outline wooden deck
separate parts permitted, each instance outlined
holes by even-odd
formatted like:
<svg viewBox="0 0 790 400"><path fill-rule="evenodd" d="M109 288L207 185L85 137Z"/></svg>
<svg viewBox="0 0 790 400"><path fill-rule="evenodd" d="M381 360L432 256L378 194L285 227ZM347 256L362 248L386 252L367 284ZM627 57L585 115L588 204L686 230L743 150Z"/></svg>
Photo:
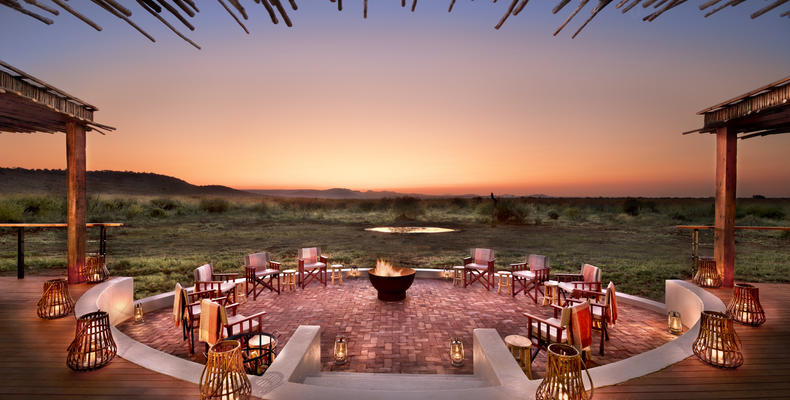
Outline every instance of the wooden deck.
<svg viewBox="0 0 790 400"><path fill-rule="evenodd" d="M755 328L735 323L735 329L743 344L744 364L735 370L723 370L704 364L695 357L691 357L661 371L620 384L595 390L595 398L607 399L725 399L790 398L790 323L790 285L776 284L756 284L760 289L760 300L766 312L767 321L762 327ZM728 304L732 292L730 288L709 290Z"/></svg>
<svg viewBox="0 0 790 400"><path fill-rule="evenodd" d="M118 357L107 366L97 371L77 373L65 366L66 348L74 335L75 321L72 316L56 320L40 320L34 311L44 280L52 277L32 276L22 280L11 277L0 277L0 331L2 335L0 351L0 399L141 398L199 398L198 386L153 372ZM762 303L766 310L767 322L759 329L736 324L736 329L744 345L744 365L735 370L724 370L711 367L692 357L658 372L617 385L596 389L594 397L598 399L763 398L790 398L790 346L785 342L790 335L790 285L770 284L758 284ZM70 286L72 297L76 299L88 288L87 284ZM727 302L732 290L718 289L711 291Z"/></svg>
<svg viewBox="0 0 790 400"><path fill-rule="evenodd" d="M55 320L42 320L36 316L36 304L41 295L43 283L46 279L65 276L65 270L62 275L50 277L44 276L30 276L21 280L14 277L0 277L0 378L0 399L72 399L135 398L158 399L199 398L199 386L147 370L118 357L105 367L96 371L78 373L71 370L66 366L67 347L74 336L76 322L74 317L66 317ZM84 284L70 286L71 295L76 300L89 286Z"/></svg>

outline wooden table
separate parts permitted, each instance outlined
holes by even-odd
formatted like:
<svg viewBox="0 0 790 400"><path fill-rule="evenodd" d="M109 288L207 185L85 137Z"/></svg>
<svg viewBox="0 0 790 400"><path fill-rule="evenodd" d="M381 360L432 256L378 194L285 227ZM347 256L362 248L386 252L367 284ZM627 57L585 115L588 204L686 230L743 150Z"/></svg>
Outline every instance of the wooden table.
<svg viewBox="0 0 790 400"><path fill-rule="evenodd" d="M504 341L522 370L527 375L528 379L532 379L531 362L531 350L532 342L526 337L519 335L510 335L505 337Z"/></svg>
<svg viewBox="0 0 790 400"><path fill-rule="evenodd" d="M331 272L331 282L333 286L335 282L335 274L337 271L338 279L338 285L342 286L342 271L343 265L339 264L335 264L330 266Z"/></svg>
<svg viewBox="0 0 790 400"><path fill-rule="evenodd" d="M24 228L67 228L68 225L64 223L0 223L0 228L12 228L17 230L17 239L18 244L17 251L17 261L18 279L24 279ZM100 227L100 231L99 254L106 255L106 227L120 227L125 225L122 223L87 223L85 227Z"/></svg>
<svg viewBox="0 0 790 400"><path fill-rule="evenodd" d="M284 284L283 291L288 291L290 287L290 291L295 291L296 283L296 269L287 269L281 272Z"/></svg>
<svg viewBox="0 0 790 400"><path fill-rule="evenodd" d="M554 304L559 304L559 290L558 286L559 282L550 280L545 282L544 281L544 286L545 290L544 295L542 302L543 306Z"/></svg>

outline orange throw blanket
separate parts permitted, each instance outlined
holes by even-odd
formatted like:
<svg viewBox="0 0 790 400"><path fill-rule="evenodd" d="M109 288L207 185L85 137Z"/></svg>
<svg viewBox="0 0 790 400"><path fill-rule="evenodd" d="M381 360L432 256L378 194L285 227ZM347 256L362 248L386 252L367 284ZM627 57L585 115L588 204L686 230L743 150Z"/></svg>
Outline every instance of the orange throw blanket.
<svg viewBox="0 0 790 400"><path fill-rule="evenodd" d="M183 303L183 289L180 283L176 283L175 288L174 295L173 316L175 327L179 327L183 319L184 304Z"/></svg>
<svg viewBox="0 0 790 400"><path fill-rule="evenodd" d="M217 303L207 299L203 299L201 302L201 310L199 336L199 340L207 343L210 345L214 345L222 339L222 329L227 323L227 316L224 308Z"/></svg>
<svg viewBox="0 0 790 400"><path fill-rule="evenodd" d="M573 345L581 350L584 350L590 347L592 343L592 317L589 303L585 302L572 307L571 308L572 312L571 321L572 330L571 335L571 340Z"/></svg>

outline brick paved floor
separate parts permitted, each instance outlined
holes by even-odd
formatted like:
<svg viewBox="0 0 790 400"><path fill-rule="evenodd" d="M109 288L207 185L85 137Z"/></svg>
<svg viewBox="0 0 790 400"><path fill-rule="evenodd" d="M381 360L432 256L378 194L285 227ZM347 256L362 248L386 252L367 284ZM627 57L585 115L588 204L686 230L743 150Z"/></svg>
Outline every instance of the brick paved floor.
<svg viewBox="0 0 790 400"><path fill-rule="evenodd" d="M474 328L495 328L503 337L513 334L527 335L526 320L522 312L548 316L552 313L549 307L540 307L524 296L497 295L496 291L487 292L478 285L467 288L454 287L450 280L417 279L407 293L407 299L400 302L385 303L377 300L375 291L365 277L358 280L346 279L342 286L322 286L314 284L305 289L278 295L267 291L239 307L240 313L249 315L260 310L266 310L264 331L274 333L278 340L278 353L299 325L318 325L322 327L321 341L322 369L358 372L472 374L472 336ZM657 347L673 339L666 331L666 316L620 303L618 324L611 329L605 357L596 354L600 337L597 331L593 335L593 358L588 367L614 362ZM144 324L126 323L118 327L133 338L158 349L183 358L205 363L205 344L196 345L197 355L189 357L187 343L182 341L181 330L173 327L170 308L146 314ZM346 366L334 367L331 358L332 344L336 335L341 332L348 336L350 360ZM459 336L464 340L466 364L460 368L450 366L448 341L451 336ZM545 369L545 355L542 351L533 363L533 370L541 377Z"/></svg>

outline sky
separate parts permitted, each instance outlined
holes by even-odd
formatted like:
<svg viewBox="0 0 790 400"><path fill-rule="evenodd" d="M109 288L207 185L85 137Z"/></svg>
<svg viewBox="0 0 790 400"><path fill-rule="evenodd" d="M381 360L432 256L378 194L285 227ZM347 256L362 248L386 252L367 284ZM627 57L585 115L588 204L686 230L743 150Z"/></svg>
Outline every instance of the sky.
<svg viewBox="0 0 790 400"><path fill-rule="evenodd" d="M499 31L493 28L510 2L458 1L449 15L446 1L420 1L414 14L394 0L370 2L368 20L362 18L362 1L345 1L342 13L330 1L300 1L300 10L289 12L295 26L273 25L262 7L247 0L249 36L245 34L217 2L200 2L194 32L179 28L204 48L198 52L130 1L134 20L158 40L152 44L133 29L87 1L70 3L105 28L99 33L63 11L50 27L0 6L0 59L99 107L94 120L118 128L110 135L88 134L87 167L91 170L126 170L171 175L199 185L218 184L244 189L343 188L445 194L544 194L558 196L710 196L714 195L715 136L681 133L703 125L697 111L790 75L790 21L775 11L753 21L748 15L761 5L746 3L705 19L694 3L672 10L651 23L640 21L648 13L639 6L624 16L614 8L604 10L575 40L570 37L590 11L589 5L558 37L551 36L571 10L552 15L553 1L530 2L521 14L511 17ZM790 197L790 134L739 141L738 154L738 196ZM0 134L0 167L65 168L65 134Z"/></svg>

